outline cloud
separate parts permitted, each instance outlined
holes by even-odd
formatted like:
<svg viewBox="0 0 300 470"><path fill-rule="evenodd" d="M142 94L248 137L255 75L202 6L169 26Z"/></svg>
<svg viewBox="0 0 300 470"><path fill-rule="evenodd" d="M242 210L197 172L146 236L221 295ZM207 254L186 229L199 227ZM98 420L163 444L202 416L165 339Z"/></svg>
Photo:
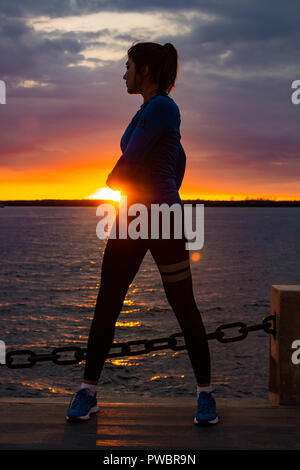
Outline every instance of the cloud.
<svg viewBox="0 0 300 470"><path fill-rule="evenodd" d="M151 0L151 2L138 0L108 0L51 0L47 2L41 2L38 0L26 0L26 2L21 2L18 0L2 0L1 5L1 10L6 14L10 16L21 17L21 18L33 16L48 16L52 18L84 15L101 11L106 12L111 12L168 11L177 11L182 9L189 10L194 10L200 8L207 9L214 8L214 4L220 3L212 1L212 5L208 2L204 2L201 0L187 0L183 3L177 0Z"/></svg>
<svg viewBox="0 0 300 470"><path fill-rule="evenodd" d="M0 8L0 78L5 80L7 85L7 106L0 109L4 116L0 152L0 165L19 167L26 165L26 159L21 158L22 149L33 153L29 165L40 164L43 159L49 159L49 152L43 152L48 142L58 141L58 148L63 148L63 141L74 134L91 134L101 138L102 133L111 132L117 141L141 103L140 97L128 97L123 84L124 60L128 49L135 40L152 40L160 43L173 42L179 53L180 65L177 86L172 95L180 107L182 118L182 135L187 147L191 164L199 176L204 165L213 174L213 164L218 165L219 171L235 174L237 165L244 178L271 178L278 182L281 175L287 181L294 180L299 172L299 136L298 127L300 107L290 104L291 82L298 78L299 34L298 22L300 7L295 3L226 0L188 1L125 1L69 0L42 2L36 1L2 0Z"/></svg>

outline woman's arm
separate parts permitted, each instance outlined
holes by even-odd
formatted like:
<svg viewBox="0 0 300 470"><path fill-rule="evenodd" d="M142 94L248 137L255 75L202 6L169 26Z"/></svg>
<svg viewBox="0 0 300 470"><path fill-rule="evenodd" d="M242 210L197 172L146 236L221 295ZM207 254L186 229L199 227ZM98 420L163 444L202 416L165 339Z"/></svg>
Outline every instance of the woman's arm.
<svg viewBox="0 0 300 470"><path fill-rule="evenodd" d="M177 105L162 96L159 96L149 102L141 116L130 138L127 146L123 154L119 159L112 171L108 176L106 184L113 189L127 189L134 182L136 176L138 176L138 171L141 167L146 156L150 153L152 148L166 131L175 127L179 127L180 119L179 111Z"/></svg>

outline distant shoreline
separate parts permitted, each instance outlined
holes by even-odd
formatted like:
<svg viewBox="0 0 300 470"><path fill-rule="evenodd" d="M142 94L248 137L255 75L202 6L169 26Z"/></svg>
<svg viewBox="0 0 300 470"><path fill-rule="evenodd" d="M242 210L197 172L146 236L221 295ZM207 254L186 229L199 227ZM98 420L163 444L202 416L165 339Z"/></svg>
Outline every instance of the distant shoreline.
<svg viewBox="0 0 300 470"><path fill-rule="evenodd" d="M190 204L194 205L199 204L203 204L207 207L211 206L212 207L300 207L300 201L279 201L259 199L254 199L235 201L214 201L198 199L190 200L181 199L184 204ZM83 199L74 200L41 199L42 200L22 200L0 201L0 208L11 206L46 206L77 207L82 207L97 206L103 203L111 203L118 206L118 202L109 200Z"/></svg>

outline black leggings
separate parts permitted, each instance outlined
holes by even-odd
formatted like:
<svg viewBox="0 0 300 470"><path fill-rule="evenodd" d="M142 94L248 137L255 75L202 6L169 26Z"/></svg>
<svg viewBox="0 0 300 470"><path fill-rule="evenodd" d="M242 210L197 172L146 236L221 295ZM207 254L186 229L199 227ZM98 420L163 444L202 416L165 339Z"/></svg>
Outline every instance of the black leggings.
<svg viewBox="0 0 300 470"><path fill-rule="evenodd" d="M102 263L101 282L89 335L84 374L84 380L95 382L99 380L105 361L114 339L115 329L115 324L122 309L123 303L129 287L139 269L145 255L149 249L159 270L168 301L176 316L184 337L187 350L198 385L210 384L211 377L210 354L204 326L194 298L192 280L189 259L189 252L185 247L186 239L184 233L181 239L174 239L174 221L172 216L171 231L171 239L165 239L157 239L117 239L109 238L106 245ZM118 217L117 215L116 224L118 231ZM131 222L128 217L127 223Z"/></svg>

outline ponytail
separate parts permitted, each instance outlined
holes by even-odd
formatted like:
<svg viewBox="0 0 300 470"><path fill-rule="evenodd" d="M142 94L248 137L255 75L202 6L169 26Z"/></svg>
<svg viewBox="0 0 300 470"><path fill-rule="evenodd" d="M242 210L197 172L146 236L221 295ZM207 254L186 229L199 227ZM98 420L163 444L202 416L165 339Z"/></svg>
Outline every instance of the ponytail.
<svg viewBox="0 0 300 470"><path fill-rule="evenodd" d="M166 43L162 48L162 58L160 72L158 81L160 90L166 91L168 94L175 85L175 81L177 76L178 60L178 56L177 51L174 46L170 43Z"/></svg>

